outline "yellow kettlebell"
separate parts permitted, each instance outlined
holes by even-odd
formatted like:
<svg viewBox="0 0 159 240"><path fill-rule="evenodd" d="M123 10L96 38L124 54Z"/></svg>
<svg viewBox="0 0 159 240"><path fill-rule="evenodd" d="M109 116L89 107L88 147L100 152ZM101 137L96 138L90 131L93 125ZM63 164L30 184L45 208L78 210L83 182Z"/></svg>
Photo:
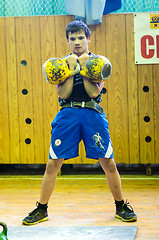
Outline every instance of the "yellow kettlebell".
<svg viewBox="0 0 159 240"><path fill-rule="evenodd" d="M0 240L8 240L7 235L7 225L5 223L1 222L0 221L0 226L4 227L3 228L2 232L0 234Z"/></svg>
<svg viewBox="0 0 159 240"><path fill-rule="evenodd" d="M107 58L101 55L94 55L89 58L86 63L85 69L84 69L80 71L80 75L81 75L89 79L93 82L101 82L106 80L111 74L111 68L112 68L111 64Z"/></svg>
<svg viewBox="0 0 159 240"><path fill-rule="evenodd" d="M47 81L48 82L52 84L57 85L62 83L69 77L79 73L80 71L80 66L78 62L77 65L74 71L69 70L68 64L67 63L67 59L53 58L51 58L44 63L42 68L43 72L44 75Z"/></svg>

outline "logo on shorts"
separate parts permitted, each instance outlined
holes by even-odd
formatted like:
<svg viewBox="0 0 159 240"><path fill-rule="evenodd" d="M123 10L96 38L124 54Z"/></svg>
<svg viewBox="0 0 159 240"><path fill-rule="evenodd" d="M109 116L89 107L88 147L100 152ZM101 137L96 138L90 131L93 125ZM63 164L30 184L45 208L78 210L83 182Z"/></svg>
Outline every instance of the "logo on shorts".
<svg viewBox="0 0 159 240"><path fill-rule="evenodd" d="M101 142L101 141L104 142L102 138L101 137L98 132L94 135L93 136L93 140L95 141L95 145L98 146L98 147L103 149L104 152L105 150L105 149Z"/></svg>
<svg viewBox="0 0 159 240"><path fill-rule="evenodd" d="M55 142L55 146L59 146L61 144L61 140L60 139L56 139Z"/></svg>

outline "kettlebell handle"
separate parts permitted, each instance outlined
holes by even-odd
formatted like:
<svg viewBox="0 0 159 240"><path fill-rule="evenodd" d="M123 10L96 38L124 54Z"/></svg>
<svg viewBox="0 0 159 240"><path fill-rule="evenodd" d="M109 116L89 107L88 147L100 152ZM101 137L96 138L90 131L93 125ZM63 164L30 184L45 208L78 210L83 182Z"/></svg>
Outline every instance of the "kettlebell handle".
<svg viewBox="0 0 159 240"><path fill-rule="evenodd" d="M3 228L2 233L1 231L0 236L3 234L4 235L7 237L7 225L5 223L1 222L0 221L0 226L4 227Z"/></svg>

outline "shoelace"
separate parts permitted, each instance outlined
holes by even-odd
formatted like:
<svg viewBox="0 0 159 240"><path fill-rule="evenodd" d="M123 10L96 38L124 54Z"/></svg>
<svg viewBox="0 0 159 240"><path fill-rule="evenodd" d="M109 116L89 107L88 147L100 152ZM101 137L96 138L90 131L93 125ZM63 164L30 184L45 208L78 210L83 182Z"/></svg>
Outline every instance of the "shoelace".
<svg viewBox="0 0 159 240"><path fill-rule="evenodd" d="M38 210L38 206L39 202L37 200L36 205L37 208L30 212L29 215L31 215L37 212Z"/></svg>
<svg viewBox="0 0 159 240"><path fill-rule="evenodd" d="M133 208L132 207L128 201L127 202L127 198L125 204L124 202L124 207L130 211L134 212Z"/></svg>
<svg viewBox="0 0 159 240"><path fill-rule="evenodd" d="M29 217L30 216L33 214L37 213L38 209L37 208L33 210L33 211L29 213Z"/></svg>

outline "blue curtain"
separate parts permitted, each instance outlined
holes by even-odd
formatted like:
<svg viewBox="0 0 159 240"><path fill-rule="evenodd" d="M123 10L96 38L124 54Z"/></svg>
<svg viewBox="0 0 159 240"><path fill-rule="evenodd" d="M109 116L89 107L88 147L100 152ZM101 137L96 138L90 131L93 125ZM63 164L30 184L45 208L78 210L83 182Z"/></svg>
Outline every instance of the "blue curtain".
<svg viewBox="0 0 159 240"><path fill-rule="evenodd" d="M85 22L89 25L102 23L102 19L103 13L105 14L116 10L120 8L121 6L121 0L64 0L65 4L66 13L70 15L74 15L76 16L76 20L81 20Z"/></svg>
<svg viewBox="0 0 159 240"><path fill-rule="evenodd" d="M112 12L121 8L121 0L106 0L106 1L103 13L104 15L108 13Z"/></svg>

